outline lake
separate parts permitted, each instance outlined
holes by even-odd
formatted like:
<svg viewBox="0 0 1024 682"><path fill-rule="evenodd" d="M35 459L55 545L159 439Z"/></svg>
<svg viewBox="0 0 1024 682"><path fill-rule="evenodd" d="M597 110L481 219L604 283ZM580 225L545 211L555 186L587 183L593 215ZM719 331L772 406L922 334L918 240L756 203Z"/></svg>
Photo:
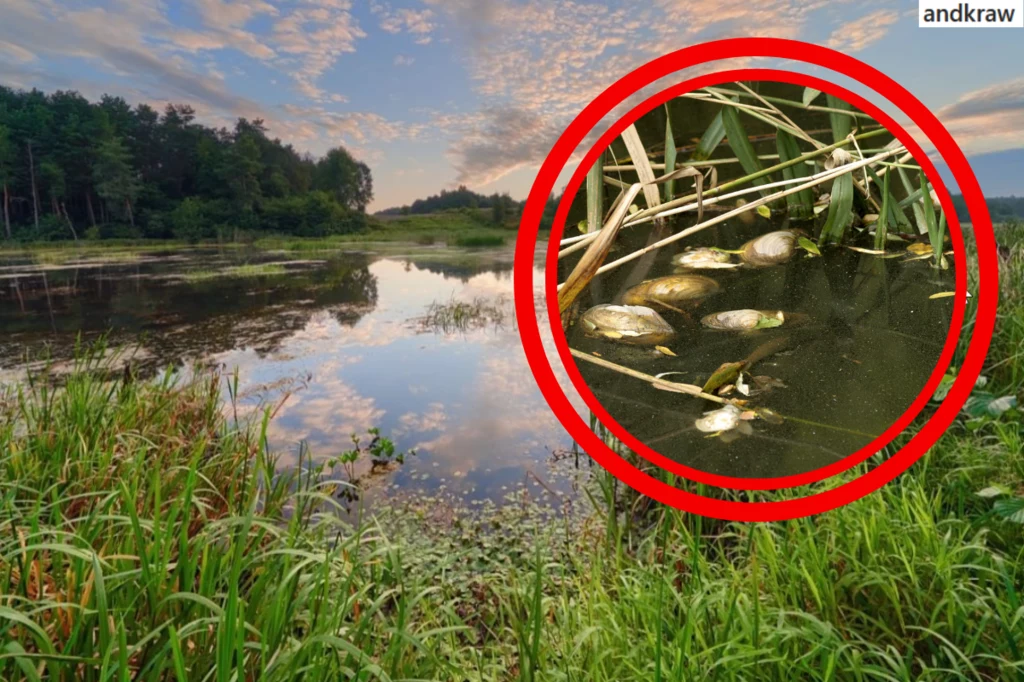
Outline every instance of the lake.
<svg viewBox="0 0 1024 682"><path fill-rule="evenodd" d="M366 465L360 469L366 502L409 493L449 494L473 502L502 499L524 489L537 498L572 492L575 458L567 455L571 442L539 393L521 348L512 307L512 250L454 250L419 246L404 253L393 245L382 252L331 252L300 256L240 249L206 249L130 254L112 260L103 252L75 261L43 263L9 257L0 264L0 379L17 382L27 368L39 368L41 353L49 353L57 369L67 367L79 331L89 340L109 331L111 343L137 346L131 365L139 375L152 375L171 364L185 371L196 361L239 372L239 411L252 414L258 406L277 408L269 433L271 449L282 453L281 467L296 463L301 442L315 461L336 456L351 447L352 433L368 441L367 431L376 426L402 450L417 450L403 465L368 474Z"/></svg>

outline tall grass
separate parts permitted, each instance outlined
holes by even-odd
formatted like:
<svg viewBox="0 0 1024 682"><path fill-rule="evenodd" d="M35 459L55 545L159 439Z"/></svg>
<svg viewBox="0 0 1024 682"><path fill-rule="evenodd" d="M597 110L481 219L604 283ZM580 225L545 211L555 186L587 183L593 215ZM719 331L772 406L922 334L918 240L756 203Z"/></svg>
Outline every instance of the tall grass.
<svg viewBox="0 0 1024 682"><path fill-rule="evenodd" d="M604 474L595 474L580 500L581 520L535 514L458 522L446 533L429 516L382 510L353 523L342 521L327 472L307 460L282 470L264 438L270 415L237 423L230 408L237 382L201 373L187 380L107 381L100 356L84 358L59 390L39 377L0 396L0 678L14 680L383 680L410 679L477 680L1021 680L1024 676L1024 536L1021 525L1001 519L979 491L996 483L1018 491L1024 481L1024 422L1017 411L958 422L921 461L887 487L843 508L808 519L780 523L734 524L696 517L654 504ZM997 391L1020 391L1024 299L1019 289L1005 288L987 376ZM1004 260L1003 287L1024 282L1021 234L1013 227L999 233L1012 254Z"/></svg>

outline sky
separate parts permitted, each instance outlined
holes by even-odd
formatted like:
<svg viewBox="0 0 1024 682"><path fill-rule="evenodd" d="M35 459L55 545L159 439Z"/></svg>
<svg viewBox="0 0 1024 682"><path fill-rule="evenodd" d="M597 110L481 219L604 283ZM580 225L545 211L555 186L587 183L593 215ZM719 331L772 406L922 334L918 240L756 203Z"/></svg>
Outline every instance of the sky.
<svg viewBox="0 0 1024 682"><path fill-rule="evenodd" d="M595 96L632 69L664 53L711 39L755 35L798 39L834 47L888 73L932 109L969 156L1024 147L1024 44L1020 28L918 28L917 2L753 0L647 0L640 2L521 0L177 0L0 0L0 83L10 87L76 90L92 100L106 93L162 108L168 102L191 104L204 124L231 126L237 117L263 118L271 134L317 156L341 144L372 168L375 196L370 211L404 204L462 183L481 193L506 192L525 199L540 164L563 129ZM825 77L869 97L903 122L907 119L876 96L840 77L799 63L759 59L705 66L700 72L740 65L786 68ZM646 95L697 73L688 70L651 86ZM559 181L564 184L574 169L570 162ZM625 110L621 108L603 121L604 128Z"/></svg>

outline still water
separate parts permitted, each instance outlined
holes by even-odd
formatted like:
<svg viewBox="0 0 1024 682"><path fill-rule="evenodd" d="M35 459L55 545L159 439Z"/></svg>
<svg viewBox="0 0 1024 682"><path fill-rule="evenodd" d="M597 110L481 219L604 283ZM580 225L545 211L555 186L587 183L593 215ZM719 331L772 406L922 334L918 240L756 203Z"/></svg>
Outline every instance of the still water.
<svg viewBox="0 0 1024 682"><path fill-rule="evenodd" d="M402 450L418 451L401 466L363 478L367 500L408 491L447 491L467 499L500 499L519 488L541 495L570 486L567 478L551 468L571 443L538 391L522 351L512 310L512 250L469 253L426 248L410 254L333 253L296 260L284 255L235 251L190 251L145 255L126 262L62 263L43 267L10 260L0 265L0 380L13 381L46 350L58 361L70 357L79 330L88 339L109 331L112 342L139 345L132 366L150 374L171 363L187 369L196 360L239 372L241 411L275 405L287 395L272 422L269 435L272 449L283 454L282 467L296 462L300 442L315 460L334 457L350 447L353 433L368 441L367 430L376 426ZM432 304L471 303L488 314L447 326L423 319ZM211 276L235 268L269 263L274 275Z"/></svg>
<svg viewBox="0 0 1024 682"><path fill-rule="evenodd" d="M934 370L951 324L953 298L930 299L931 294L954 289L953 271L941 272L923 260L886 259L839 248L826 250L822 257L808 257L801 251L790 263L762 269L706 270L696 273L716 279L721 290L703 301L689 318L670 310L658 311L679 333L667 346L676 357L610 340L588 338L578 324L568 330L569 346L651 375L677 371L667 379L701 386L722 363L741 361L766 348L774 351L751 367L747 376L769 377L770 389L752 398L754 405L768 407L786 418L783 424L751 421L753 432L731 440L698 431L693 423L716 404L656 389L644 382L583 361L576 361L582 376L611 416L630 433L663 455L699 470L737 477L781 477L820 468L853 453L876 438L910 406ZM670 259L682 246L660 249L652 259L631 262L596 279L582 299L583 307L615 301L629 287L643 280L674 273ZM745 308L778 310L807 317L803 323L747 332L715 331L701 327L698 318L711 313ZM685 241L686 246L717 246L735 250L748 239L781 227L759 217L749 226L735 220L700 232ZM614 258L642 246L648 237L647 226L625 235ZM565 263L559 280L564 280L572 263Z"/></svg>

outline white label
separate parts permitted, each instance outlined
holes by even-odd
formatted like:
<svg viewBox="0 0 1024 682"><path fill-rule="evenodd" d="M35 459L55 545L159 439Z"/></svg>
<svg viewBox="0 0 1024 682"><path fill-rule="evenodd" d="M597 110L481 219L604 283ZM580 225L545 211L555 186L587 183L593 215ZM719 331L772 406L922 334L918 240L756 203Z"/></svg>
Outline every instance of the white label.
<svg viewBox="0 0 1024 682"><path fill-rule="evenodd" d="M981 28L986 27L1024 27L1024 0L1011 1L1001 0L979 0L975 2L968 2L944 0L919 0L919 27Z"/></svg>

